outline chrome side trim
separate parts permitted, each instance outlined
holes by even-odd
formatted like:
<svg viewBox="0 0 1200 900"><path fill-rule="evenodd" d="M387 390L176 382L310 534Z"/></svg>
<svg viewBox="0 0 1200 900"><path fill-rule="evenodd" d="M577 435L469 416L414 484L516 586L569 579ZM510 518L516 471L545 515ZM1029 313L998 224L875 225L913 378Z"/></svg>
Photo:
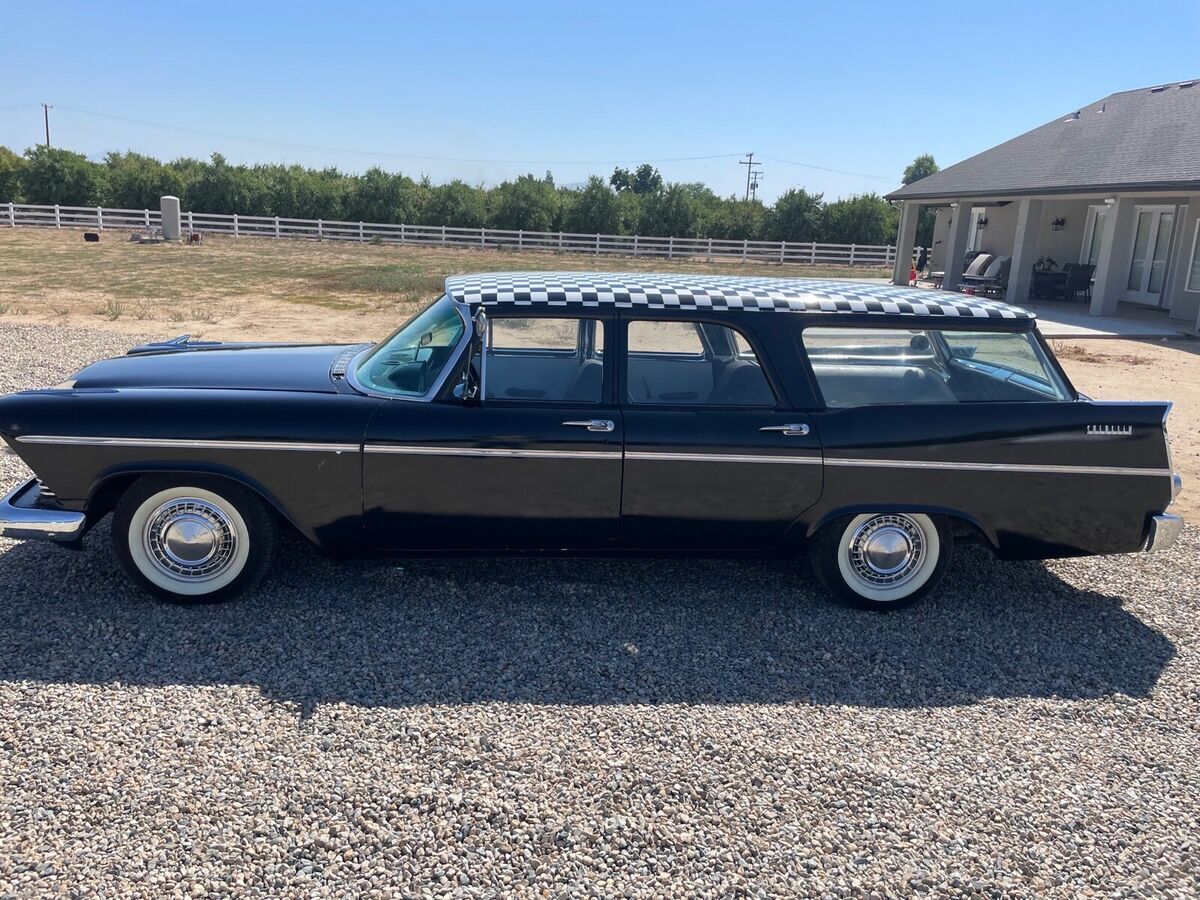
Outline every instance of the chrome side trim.
<svg viewBox="0 0 1200 900"><path fill-rule="evenodd" d="M727 462L773 464L812 464L819 465L823 462L821 456L787 456L703 453L669 452L626 451L625 459L655 461L714 462Z"/></svg>
<svg viewBox="0 0 1200 900"><path fill-rule="evenodd" d="M39 489L36 479L30 479L7 494L0 502L0 536L18 539L29 539L67 542L75 540L83 530L86 520L85 513L38 507ZM32 491L34 496L25 496Z"/></svg>
<svg viewBox="0 0 1200 900"><path fill-rule="evenodd" d="M827 465L847 467L867 467L1012 472L1051 474L1127 475L1165 477L1173 473L1168 469L1133 467L1118 467L1024 464L952 462L858 458L828 458L824 459Z"/></svg>
<svg viewBox="0 0 1200 900"><path fill-rule="evenodd" d="M367 454L388 454L432 456L487 457L512 458L590 459L621 460L623 453L619 450L606 451L596 450L531 450L515 448L460 448L425 446L368 444L363 448Z"/></svg>
<svg viewBox="0 0 1200 900"><path fill-rule="evenodd" d="M352 453L360 450L359 444L273 441L221 440L91 436L45 435L23 435L15 438L19 443L82 446L104 446L183 449L262 450L285 450L315 452Z"/></svg>
<svg viewBox="0 0 1200 900"><path fill-rule="evenodd" d="M1151 516L1149 530L1144 550L1149 552L1167 548L1174 544L1182 530L1184 521L1180 516L1165 514Z"/></svg>

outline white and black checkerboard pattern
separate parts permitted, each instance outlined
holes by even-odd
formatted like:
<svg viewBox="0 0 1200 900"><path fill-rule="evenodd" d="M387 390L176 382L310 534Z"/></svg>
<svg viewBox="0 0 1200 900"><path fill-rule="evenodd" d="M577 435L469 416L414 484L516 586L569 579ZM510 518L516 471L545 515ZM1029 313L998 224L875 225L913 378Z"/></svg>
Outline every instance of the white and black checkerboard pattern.
<svg viewBox="0 0 1200 900"><path fill-rule="evenodd" d="M1017 307L955 293L881 285L808 279L745 278L725 276L658 275L562 272L512 272L447 277L445 290L455 299L466 304L531 306L536 305L596 307L610 305L626 308L808 312L1004 319L1029 319L1033 315Z"/></svg>

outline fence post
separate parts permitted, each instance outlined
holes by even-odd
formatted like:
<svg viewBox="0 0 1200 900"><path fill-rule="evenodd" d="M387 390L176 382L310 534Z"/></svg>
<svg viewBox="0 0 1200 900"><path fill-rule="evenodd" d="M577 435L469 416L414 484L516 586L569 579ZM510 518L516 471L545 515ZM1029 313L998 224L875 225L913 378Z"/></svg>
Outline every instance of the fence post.
<svg viewBox="0 0 1200 900"><path fill-rule="evenodd" d="M668 253L668 259L673 259L673 246L674 240L673 236L669 236Z"/></svg>
<svg viewBox="0 0 1200 900"><path fill-rule="evenodd" d="M850 249L849 261L849 265L852 266L855 264L855 255L856 245L852 243Z"/></svg>
<svg viewBox="0 0 1200 900"><path fill-rule="evenodd" d="M601 237L598 232L595 237L595 254L599 255L600 251Z"/></svg>
<svg viewBox="0 0 1200 900"><path fill-rule="evenodd" d="M8 215L10 227L15 228L15 214L14 203L10 201L8 204Z"/></svg>
<svg viewBox="0 0 1200 900"><path fill-rule="evenodd" d="M486 227L481 226L480 231L480 247L486 247Z"/></svg>
<svg viewBox="0 0 1200 900"><path fill-rule="evenodd" d="M317 223L317 230L318 238L320 241L323 237L323 220L318 218Z"/></svg>
<svg viewBox="0 0 1200 900"><path fill-rule="evenodd" d="M404 223L400 223L400 243L406 243L406 227Z"/></svg>
<svg viewBox="0 0 1200 900"><path fill-rule="evenodd" d="M709 237L707 245L707 258L710 263L712 261L713 253L713 238Z"/></svg>
<svg viewBox="0 0 1200 900"><path fill-rule="evenodd" d="M633 238L633 254L635 257L639 256L639 249L638 247L639 237L636 233Z"/></svg>
<svg viewBox="0 0 1200 900"><path fill-rule="evenodd" d="M362 221L358 221L358 237L360 242L363 242L365 239L363 223Z"/></svg>
<svg viewBox="0 0 1200 900"><path fill-rule="evenodd" d="M274 235L277 239L281 236L280 231L279 217L277 215L274 219Z"/></svg>
<svg viewBox="0 0 1200 900"><path fill-rule="evenodd" d="M743 244L743 250L742 259L744 263L747 259L748 247L748 239L744 239Z"/></svg>
<svg viewBox="0 0 1200 900"><path fill-rule="evenodd" d="M781 241L780 254L779 261L782 266L785 261L786 243L787 242Z"/></svg>
<svg viewBox="0 0 1200 900"><path fill-rule="evenodd" d="M194 231L193 212L189 210L187 216L188 214L188 224L189 232Z"/></svg>
<svg viewBox="0 0 1200 900"><path fill-rule="evenodd" d="M523 230L519 229L518 232L518 249L519 251L523 249Z"/></svg>
<svg viewBox="0 0 1200 900"><path fill-rule="evenodd" d="M560 230L557 237L557 248L561 251L563 248L563 234Z"/></svg>
<svg viewBox="0 0 1200 900"><path fill-rule="evenodd" d="M815 266L816 260L816 242L814 241L810 243L810 264Z"/></svg>
<svg viewBox="0 0 1200 900"><path fill-rule="evenodd" d="M441 244L444 246L446 243L446 226L442 224L441 229Z"/></svg>
<svg viewBox="0 0 1200 900"><path fill-rule="evenodd" d="M97 220L97 229L102 232L103 229L103 218L102 207L97 206L96 210Z"/></svg>
<svg viewBox="0 0 1200 900"><path fill-rule="evenodd" d="M147 231L150 227L150 213L149 209L144 209L144 226Z"/></svg>
<svg viewBox="0 0 1200 900"><path fill-rule="evenodd" d="M60 208L58 204L55 204L54 208L55 218L55 228L61 228Z"/></svg>
<svg viewBox="0 0 1200 900"><path fill-rule="evenodd" d="M234 234L235 238L240 236L239 227L239 223L238 214L234 213L233 216L233 224Z"/></svg>

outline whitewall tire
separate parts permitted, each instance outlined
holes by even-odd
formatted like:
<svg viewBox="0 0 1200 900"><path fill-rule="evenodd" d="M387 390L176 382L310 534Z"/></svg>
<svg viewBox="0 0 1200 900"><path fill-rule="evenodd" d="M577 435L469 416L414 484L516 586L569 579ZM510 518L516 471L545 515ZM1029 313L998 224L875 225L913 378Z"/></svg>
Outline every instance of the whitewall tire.
<svg viewBox="0 0 1200 900"><path fill-rule="evenodd" d="M144 590L160 598L182 602L206 602L233 598L258 582L270 564L278 536L274 516L257 496L237 484L200 476L192 478L157 476L139 479L123 495L114 514L112 537L117 554L127 572Z"/></svg>
<svg viewBox="0 0 1200 900"><path fill-rule="evenodd" d="M914 601L933 588L942 576L953 546L945 521L925 514L877 512L843 517L826 524L810 543L810 559L819 578L834 595L853 606L879 610L898 608Z"/></svg>

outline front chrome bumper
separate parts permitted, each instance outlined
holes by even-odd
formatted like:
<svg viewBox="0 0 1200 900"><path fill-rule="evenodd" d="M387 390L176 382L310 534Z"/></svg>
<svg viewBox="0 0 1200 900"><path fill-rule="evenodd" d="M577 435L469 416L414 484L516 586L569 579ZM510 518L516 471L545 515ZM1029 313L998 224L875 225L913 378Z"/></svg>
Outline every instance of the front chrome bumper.
<svg viewBox="0 0 1200 900"><path fill-rule="evenodd" d="M1184 525L1184 521L1181 517L1165 513L1151 517L1148 536L1144 550L1153 551L1167 548L1175 543Z"/></svg>
<svg viewBox="0 0 1200 900"><path fill-rule="evenodd" d="M46 540L56 542L68 542L76 540L83 532L87 519L83 513L38 506L42 494L37 479L31 479L12 491L0 501L0 536L19 539Z"/></svg>

